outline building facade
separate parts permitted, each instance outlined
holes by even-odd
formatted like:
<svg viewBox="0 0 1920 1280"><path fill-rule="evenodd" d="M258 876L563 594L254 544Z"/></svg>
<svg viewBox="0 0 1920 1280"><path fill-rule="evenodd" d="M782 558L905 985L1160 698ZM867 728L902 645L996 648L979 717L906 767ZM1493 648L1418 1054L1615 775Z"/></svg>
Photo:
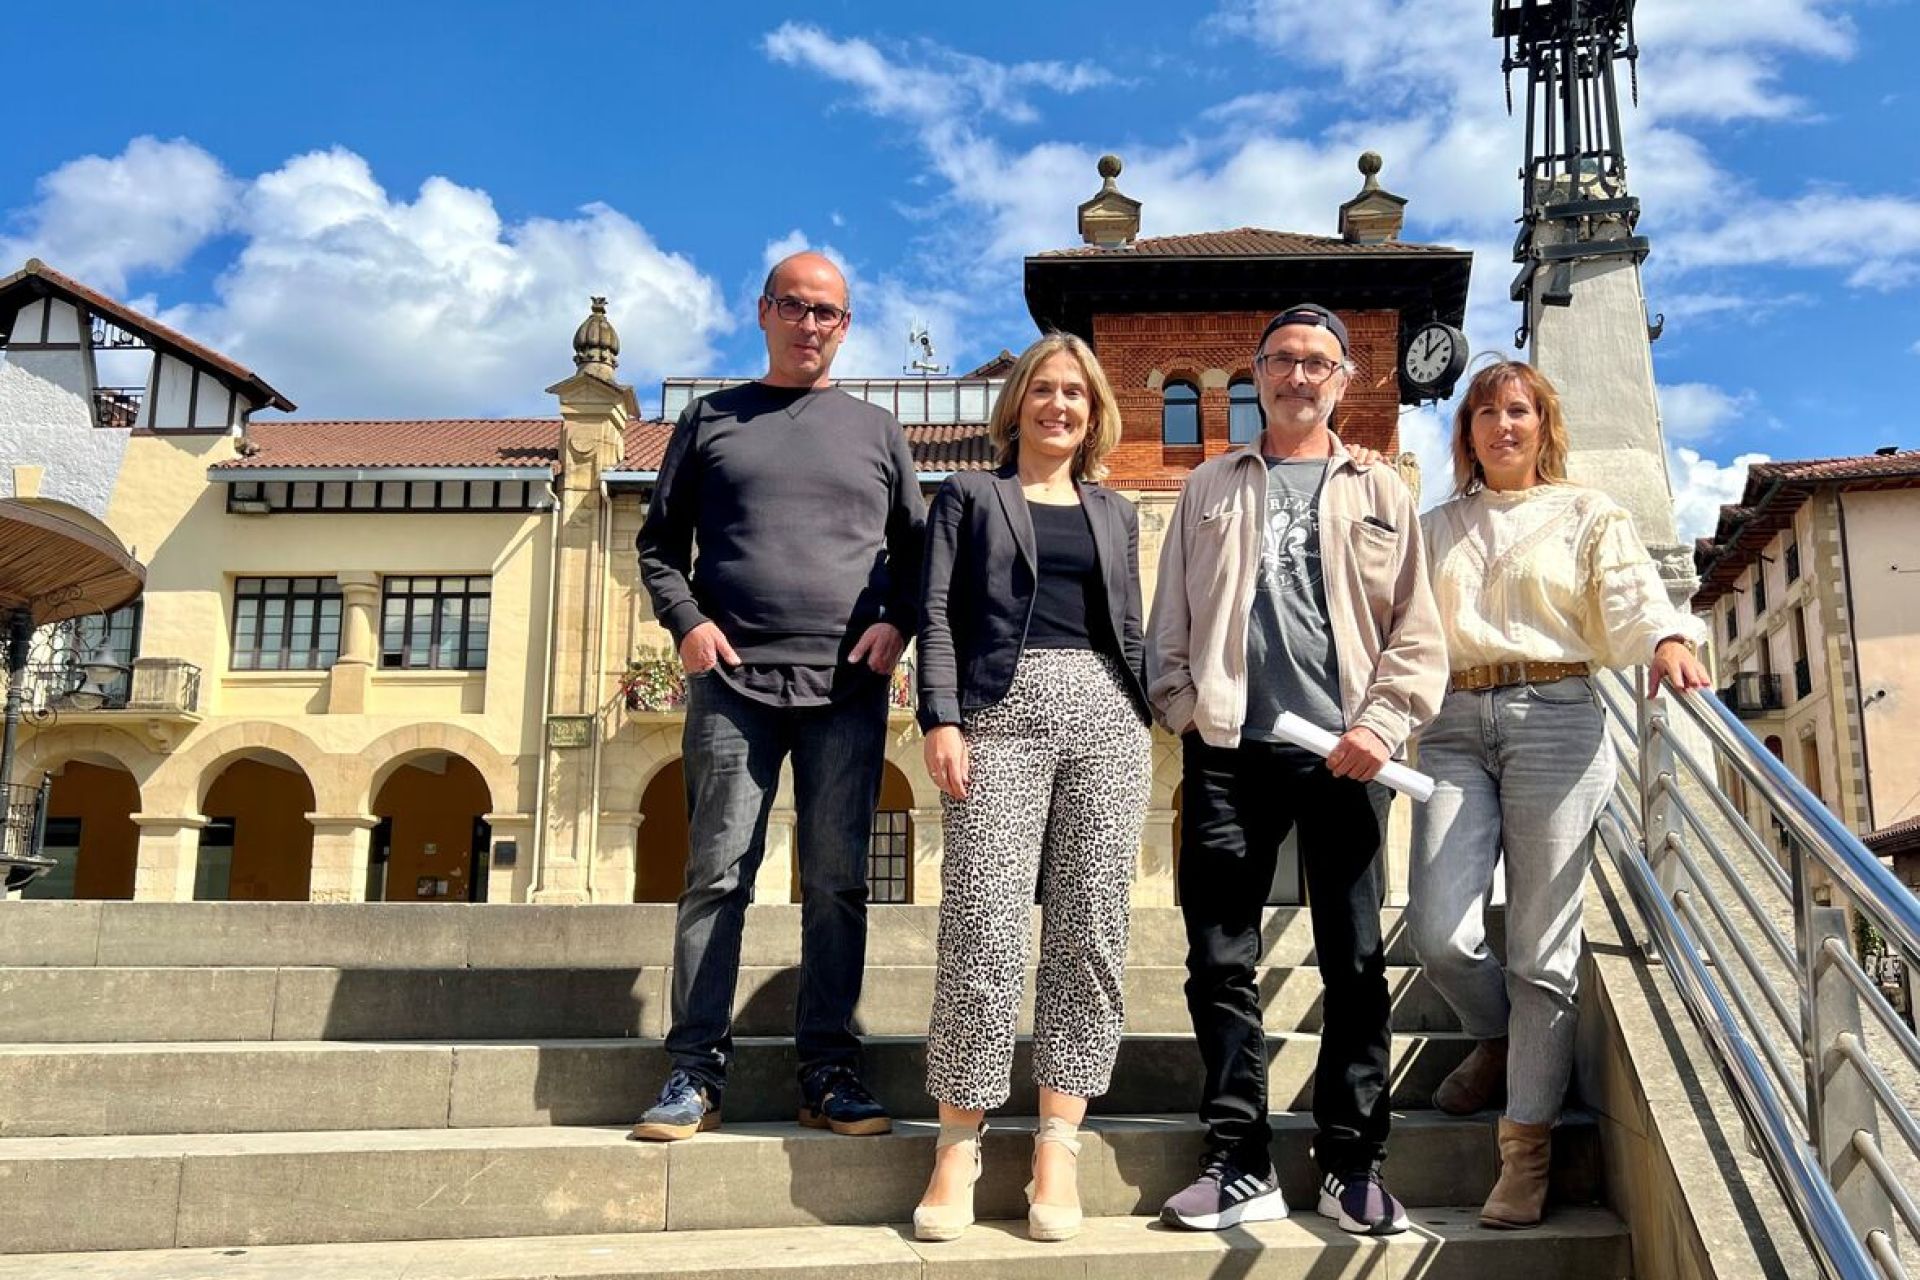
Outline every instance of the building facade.
<svg viewBox="0 0 1920 1280"><path fill-rule="evenodd" d="M363 422L253 419L294 405L255 374L36 261L0 282L0 496L81 512L149 566L148 592L132 607L41 639L18 777L55 776L49 835L64 868L31 892L96 898L615 902L674 899L684 872L686 822L679 664L638 583L634 544L672 423L642 417L633 391L617 380L619 341L600 299L573 338L573 374L550 387L555 418ZM1349 439L1395 454L1399 408L1428 394L1399 375L1404 335L1425 321L1461 322L1471 258L1461 251L1398 242L1400 202L1369 181L1331 238L1256 229L1141 239L1138 204L1119 194L1104 161L1105 187L1081 209L1087 245L1030 258L1025 292L1037 326L1079 332L1095 345L1114 382L1125 426L1108 483L1139 502L1148 599L1168 514L1191 467L1259 433L1250 361L1260 328L1276 310L1309 298L1339 310L1352 332L1359 373L1335 426ZM909 669L897 676L886 774L873 834L871 886L875 903L933 901L941 853L939 794L922 769ZM1005 355L960 378L875 379L842 384L900 416L928 496L950 472L992 465L984 420L1011 359ZM1177 742L1162 733L1135 890L1141 904L1173 902L1180 797ZM756 891L764 902L795 894L791 802L783 782ZM106 351L151 353L144 384L106 387L99 371ZM118 656L129 674L100 698L79 697L83 659ZM669 379L662 396L669 409L722 380ZM1299 901L1297 865L1276 879L1274 901Z"/></svg>
<svg viewBox="0 0 1920 1280"><path fill-rule="evenodd" d="M1802 782L1857 834L1891 850L1900 843L1879 835L1907 829L1920 814L1920 673L1920 559L1912 532L1920 526L1920 451L1885 450L1866 456L1752 465L1740 504L1724 507L1714 535L1697 543L1694 562L1702 583L1692 607L1711 629L1723 699ZM1759 802L1736 777L1723 783L1758 831L1763 829ZM1911 867L1902 879L1920 881Z"/></svg>

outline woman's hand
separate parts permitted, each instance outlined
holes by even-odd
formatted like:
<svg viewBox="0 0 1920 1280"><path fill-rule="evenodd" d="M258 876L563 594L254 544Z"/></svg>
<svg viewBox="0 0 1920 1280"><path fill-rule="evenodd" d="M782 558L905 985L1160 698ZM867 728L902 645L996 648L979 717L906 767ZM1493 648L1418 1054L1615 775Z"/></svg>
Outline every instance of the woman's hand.
<svg viewBox="0 0 1920 1280"><path fill-rule="evenodd" d="M924 735L923 756L928 773L938 788L954 800L963 801L968 797L969 775L969 757L968 746L958 725L945 724L934 727Z"/></svg>
<svg viewBox="0 0 1920 1280"><path fill-rule="evenodd" d="M1657 644L1649 673L1648 697L1656 697L1663 682L1677 689L1706 689L1711 687L1711 677L1691 646L1678 637L1668 637Z"/></svg>

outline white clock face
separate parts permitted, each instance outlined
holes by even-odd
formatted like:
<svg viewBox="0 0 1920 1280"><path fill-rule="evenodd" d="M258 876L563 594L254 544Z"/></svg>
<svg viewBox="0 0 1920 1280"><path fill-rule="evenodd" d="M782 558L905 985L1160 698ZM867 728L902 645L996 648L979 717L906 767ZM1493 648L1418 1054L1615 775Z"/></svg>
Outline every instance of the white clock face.
<svg viewBox="0 0 1920 1280"><path fill-rule="evenodd" d="M1417 332L1412 338L1404 360L1404 367L1410 381L1417 385L1428 386L1436 384L1446 372L1455 355L1455 340L1450 330L1441 325L1429 325Z"/></svg>

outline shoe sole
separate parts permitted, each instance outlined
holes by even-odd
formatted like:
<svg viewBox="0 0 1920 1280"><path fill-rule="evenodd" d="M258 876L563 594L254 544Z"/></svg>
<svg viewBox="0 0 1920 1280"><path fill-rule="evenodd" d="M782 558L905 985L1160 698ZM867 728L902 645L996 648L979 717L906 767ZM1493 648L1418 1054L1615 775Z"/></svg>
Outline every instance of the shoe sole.
<svg viewBox="0 0 1920 1280"><path fill-rule="evenodd" d="M914 1236L917 1242L940 1243L950 1242L957 1239L967 1231L973 1224L971 1220L956 1227L942 1226L924 1226L919 1223L914 1223Z"/></svg>
<svg viewBox="0 0 1920 1280"><path fill-rule="evenodd" d="M698 1122L691 1124L676 1124L640 1122L634 1126L629 1135L630 1140L651 1141L677 1141L693 1137L697 1133L720 1128L721 1116L718 1111L705 1113Z"/></svg>
<svg viewBox="0 0 1920 1280"><path fill-rule="evenodd" d="M893 1129L890 1117L881 1116L858 1121L835 1121L824 1115L803 1107L798 1113L798 1123L804 1127L817 1130L829 1130L834 1133L846 1136L872 1136L890 1133Z"/></svg>
<svg viewBox="0 0 1920 1280"><path fill-rule="evenodd" d="M1333 1221L1345 1232L1358 1235L1381 1236L1402 1233L1410 1228L1410 1220L1404 1213L1390 1223L1369 1225L1350 1218L1344 1212L1336 1198L1323 1192L1319 1197L1317 1204L1317 1214Z"/></svg>
<svg viewBox="0 0 1920 1280"><path fill-rule="evenodd" d="M1276 1189L1212 1214L1182 1215L1170 1207L1162 1208L1161 1221L1168 1225L1193 1230L1222 1230L1248 1222L1279 1221L1288 1217L1288 1209L1281 1191Z"/></svg>
<svg viewBox="0 0 1920 1280"><path fill-rule="evenodd" d="M1541 1226L1542 1218L1524 1222L1504 1220L1483 1215L1478 1219L1479 1225L1483 1228L1494 1230L1511 1231L1529 1230Z"/></svg>

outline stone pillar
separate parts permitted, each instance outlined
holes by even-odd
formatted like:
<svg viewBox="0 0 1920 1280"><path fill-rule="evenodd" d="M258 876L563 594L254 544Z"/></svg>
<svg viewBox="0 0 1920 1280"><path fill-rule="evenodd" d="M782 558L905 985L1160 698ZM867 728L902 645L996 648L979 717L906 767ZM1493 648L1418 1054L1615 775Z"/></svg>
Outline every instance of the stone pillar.
<svg viewBox="0 0 1920 1280"><path fill-rule="evenodd" d="M487 899L489 903L523 902L528 899L533 872L533 821L531 815L524 813L490 813L483 815L490 828L491 844L487 874ZM512 862L503 862L502 842L510 842Z"/></svg>
<svg viewBox="0 0 1920 1280"><path fill-rule="evenodd" d="M1171 808L1150 808L1146 814L1140 853L1137 861L1131 903L1136 907L1175 905L1175 871L1174 854L1177 838L1177 811Z"/></svg>
<svg viewBox="0 0 1920 1280"><path fill-rule="evenodd" d="M911 902L915 904L938 904L942 895L941 869L944 856L943 807L937 806L915 808L909 811L912 844L911 853Z"/></svg>
<svg viewBox="0 0 1920 1280"><path fill-rule="evenodd" d="M600 830L590 875L590 895L592 901L600 903L631 903L634 897L637 862L637 834L645 816L637 812L601 811Z"/></svg>
<svg viewBox="0 0 1920 1280"><path fill-rule="evenodd" d="M331 815L309 812L306 816L314 831L309 900L318 903L365 902L370 858L370 833L380 820L371 815Z"/></svg>
<svg viewBox="0 0 1920 1280"><path fill-rule="evenodd" d="M783 773L779 795L768 819L764 857L754 883L754 902L761 904L792 903L798 884L796 861L796 836L797 815L793 806L789 777Z"/></svg>
<svg viewBox="0 0 1920 1280"><path fill-rule="evenodd" d="M1385 904L1391 906L1405 906L1408 900L1408 891L1413 803L1408 796L1395 792L1389 812L1385 846L1383 850L1385 881Z"/></svg>
<svg viewBox="0 0 1920 1280"><path fill-rule="evenodd" d="M327 710L329 714L365 714L372 674L377 664L378 626L377 615L380 599L380 575L369 571L344 571L336 575L342 589L343 611L340 653L330 672Z"/></svg>
<svg viewBox="0 0 1920 1280"><path fill-rule="evenodd" d="M179 902L193 900L198 857L199 833L209 824L205 816L132 814L130 819L138 829L134 894L135 901Z"/></svg>

